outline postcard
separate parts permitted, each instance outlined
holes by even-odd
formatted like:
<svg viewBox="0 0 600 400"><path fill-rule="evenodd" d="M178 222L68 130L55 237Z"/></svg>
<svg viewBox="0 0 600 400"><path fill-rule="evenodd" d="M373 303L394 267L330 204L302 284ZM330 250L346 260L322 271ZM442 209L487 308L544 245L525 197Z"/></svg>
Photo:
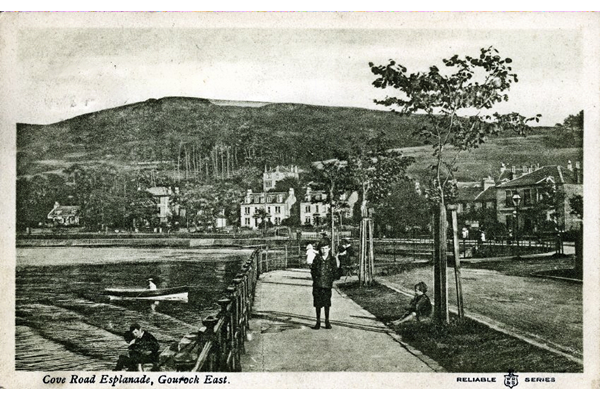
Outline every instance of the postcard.
<svg viewBox="0 0 600 400"><path fill-rule="evenodd" d="M598 206L600 19L596 13L325 12L67 13L0 13L1 220L0 387L21 389L400 388L519 389L598 388L600 380Z"/></svg>

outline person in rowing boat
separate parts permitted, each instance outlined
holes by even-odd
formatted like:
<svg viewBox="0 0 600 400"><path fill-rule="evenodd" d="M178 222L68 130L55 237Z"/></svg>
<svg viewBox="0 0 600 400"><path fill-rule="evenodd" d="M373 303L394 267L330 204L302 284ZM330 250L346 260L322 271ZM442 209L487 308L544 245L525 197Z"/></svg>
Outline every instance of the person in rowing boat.
<svg viewBox="0 0 600 400"><path fill-rule="evenodd" d="M157 288L156 284L154 283L153 278L148 278L147 280L148 284L147 285L147 289L152 290L156 290Z"/></svg>
<svg viewBox="0 0 600 400"><path fill-rule="evenodd" d="M130 330L123 335L129 346L127 355L120 355L114 370L119 372L125 368L129 371L143 371L143 364L150 363L154 364L158 362L159 350L160 346L156 338L151 334L143 330L140 324L136 323L131 325Z"/></svg>

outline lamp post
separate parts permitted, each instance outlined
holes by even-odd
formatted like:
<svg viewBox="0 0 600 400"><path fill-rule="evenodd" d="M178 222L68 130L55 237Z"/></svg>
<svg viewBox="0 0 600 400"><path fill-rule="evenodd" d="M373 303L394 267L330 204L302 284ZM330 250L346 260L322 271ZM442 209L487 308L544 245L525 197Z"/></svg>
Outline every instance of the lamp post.
<svg viewBox="0 0 600 400"><path fill-rule="evenodd" d="M519 205L521 200L521 196L517 193L515 193L512 197L513 204L515 207L514 215L515 227L515 240L517 244L517 259L520 255L519 247L518 228L518 217Z"/></svg>

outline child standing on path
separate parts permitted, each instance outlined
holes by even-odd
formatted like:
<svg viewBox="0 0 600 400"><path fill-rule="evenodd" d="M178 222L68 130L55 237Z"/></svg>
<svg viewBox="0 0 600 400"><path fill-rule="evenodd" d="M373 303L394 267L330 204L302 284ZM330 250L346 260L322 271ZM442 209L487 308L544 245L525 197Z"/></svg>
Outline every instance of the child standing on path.
<svg viewBox="0 0 600 400"><path fill-rule="evenodd" d="M320 253L316 257L311 267L311 275L313 282L312 295L313 293L313 303L316 313L316 325L311 328L317 330L321 328L321 309L324 308L325 312L325 329L332 329L329 318L329 313L331 305L332 289L336 271L339 267L339 259L331 254L331 244L329 238L323 238L318 245Z"/></svg>

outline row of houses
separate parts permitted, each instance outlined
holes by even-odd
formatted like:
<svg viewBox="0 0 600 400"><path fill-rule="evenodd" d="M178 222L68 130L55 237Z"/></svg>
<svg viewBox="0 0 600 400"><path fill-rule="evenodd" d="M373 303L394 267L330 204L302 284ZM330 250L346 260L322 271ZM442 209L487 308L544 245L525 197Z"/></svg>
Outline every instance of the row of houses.
<svg viewBox="0 0 600 400"><path fill-rule="evenodd" d="M241 227L255 229L261 225L264 219L275 225L281 225L284 220L292 217L292 207L299 202L299 211L300 224L315 226L321 225L330 214L331 206L326 193L320 190L314 190L307 185L305 196L297 200L293 187L287 192L266 192L254 193L249 188L240 206ZM351 192L341 195L336 204L344 204L333 211L341 220L352 218L354 205L358 200L358 192Z"/></svg>
<svg viewBox="0 0 600 400"><path fill-rule="evenodd" d="M537 165L508 166L503 163L496 178L486 177L477 182L458 182L458 196L456 200L459 214L469 214L473 211L484 209L494 214L496 221L511 229L515 227L523 231L535 232L538 222L530 211L543 201L550 188L555 194L555 199L552 207L545 209L544 220L553 222L559 230L567 230L580 229L582 221L578 216L572 214L569 199L576 195L583 195L583 172L579 161L573 165L570 160L566 166L556 165L543 166ZM241 227L256 229L262 223L257 210L264 209L271 224L280 225L283 220L291 217L292 206L298 202L292 189L288 192L271 192L253 193L249 190L241 205ZM317 226L323 223L331 211L326 192L311 189L310 184L306 188L306 195L300 201L300 224ZM298 178L298 168L293 167L278 167L263 174L264 189L275 187L277 181L290 177ZM346 208L335 211L341 219L352 218L354 205L358 200L358 192L344 194L338 203L345 204ZM480 221L474 219L465 221L467 225L473 228L479 228ZM416 191L420 187L416 181Z"/></svg>
<svg viewBox="0 0 600 400"><path fill-rule="evenodd" d="M557 227L562 230L580 229L582 221L578 216L572 214L569 199L576 195L583 195L583 172L579 161L573 165L570 160L566 166L556 165L543 166L537 165L512 166L508 167L503 163L497 178L487 177L478 182L466 182L458 183L458 196L456 200L458 207L458 212L464 214L474 210L486 209L491 210L496 216L496 221L509 227L517 226L524 231L536 231L536 223L531 212L544 200L549 190L553 191L555 197L553 207L545 210L545 220L555 222ZM471 224L477 225L478 221L467 221Z"/></svg>
<svg viewBox="0 0 600 400"><path fill-rule="evenodd" d="M502 164L497 178L487 177L478 182L458 182L458 196L456 200L459 214L472 215L472 211L484 209L490 211L495 215L496 221L510 227L517 226L526 231L536 230L536 222L528 212L538 206L549 186L554 189L560 202L555 204L553 209L547 209L546 219L555 221L557 226L564 230L578 229L581 225L581 221L577 216L572 215L569 200L575 194L583 195L582 170L579 161L574 165L570 162L565 166L556 165L544 166L536 165L514 166ZM325 191L314 190L308 185L302 198L297 199L293 187L284 192L273 192L277 182L289 178L298 179L300 171L297 166L285 167L278 166L263 173L263 191L255 194L249 189L240 203L240 226L244 228L257 229L264 219L275 225L280 225L288 218L299 218L298 224L316 226L323 224L330 214L330 204ZM170 198L178 193L178 188L154 187L147 189L157 200L157 212L160 222L166 222L171 215L184 215L186 211L171 204ZM48 215L48 219L56 224L67 226L79 224L79 206L62 206L57 203ZM357 192L348 192L340 197L336 203L343 206L334 210L334 214L342 221L352 218L354 207L359 197ZM222 228L226 226L227 222L224 216L219 216L215 222L215 227ZM292 207L299 202L299 215L292 216ZM479 220L467 220L467 225L478 228Z"/></svg>

